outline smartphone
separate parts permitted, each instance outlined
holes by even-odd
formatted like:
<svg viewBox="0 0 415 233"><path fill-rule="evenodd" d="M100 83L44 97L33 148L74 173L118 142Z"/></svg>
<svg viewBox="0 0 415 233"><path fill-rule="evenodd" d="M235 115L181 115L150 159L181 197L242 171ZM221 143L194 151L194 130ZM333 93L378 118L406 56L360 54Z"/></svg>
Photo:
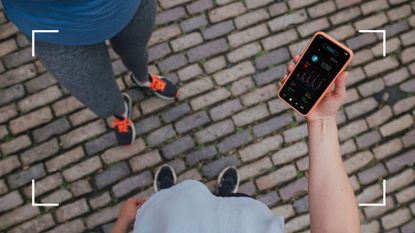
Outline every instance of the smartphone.
<svg viewBox="0 0 415 233"><path fill-rule="evenodd" d="M286 103L300 114L304 116L308 115L324 96L335 80L345 69L350 63L353 57L353 51L322 31L315 34L302 54L300 59L288 77L287 80L278 92L278 96Z"/></svg>

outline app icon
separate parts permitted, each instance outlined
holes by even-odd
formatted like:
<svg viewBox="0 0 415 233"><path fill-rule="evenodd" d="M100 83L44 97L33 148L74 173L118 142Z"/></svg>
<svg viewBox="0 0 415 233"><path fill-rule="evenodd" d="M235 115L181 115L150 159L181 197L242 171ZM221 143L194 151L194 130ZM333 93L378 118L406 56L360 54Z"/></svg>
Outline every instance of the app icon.
<svg viewBox="0 0 415 233"><path fill-rule="evenodd" d="M312 59L313 62L317 62L318 60L318 56L317 55L313 55L311 59Z"/></svg>

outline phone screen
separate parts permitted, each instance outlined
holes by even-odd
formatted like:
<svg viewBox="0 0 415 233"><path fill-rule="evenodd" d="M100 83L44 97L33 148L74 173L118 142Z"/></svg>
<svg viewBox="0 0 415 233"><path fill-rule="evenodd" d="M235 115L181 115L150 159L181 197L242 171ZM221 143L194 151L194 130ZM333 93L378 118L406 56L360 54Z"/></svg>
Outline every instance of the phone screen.
<svg viewBox="0 0 415 233"><path fill-rule="evenodd" d="M296 67L292 72L286 83L279 93L281 98L282 98L293 107L303 114L307 114L316 103L320 97L350 58L350 54L345 50L323 36L319 34L314 39L301 59Z"/></svg>

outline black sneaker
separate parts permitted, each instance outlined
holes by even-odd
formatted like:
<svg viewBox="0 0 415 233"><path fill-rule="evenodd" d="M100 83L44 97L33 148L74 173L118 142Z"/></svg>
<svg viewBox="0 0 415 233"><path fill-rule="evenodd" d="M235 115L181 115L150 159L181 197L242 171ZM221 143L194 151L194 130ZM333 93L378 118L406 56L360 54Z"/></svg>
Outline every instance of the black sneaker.
<svg viewBox="0 0 415 233"><path fill-rule="evenodd" d="M172 100L176 98L179 94L177 86L169 80L155 74L148 74L149 80L150 81L146 83L142 83L135 79L134 75L131 73L130 77L133 84L138 87L142 89L146 94L150 94L153 93L157 96L163 99L170 100Z"/></svg>
<svg viewBox="0 0 415 233"><path fill-rule="evenodd" d="M127 116L125 117L115 116L114 114L114 120L112 124L117 140L119 145L129 145L133 143L135 139L136 134L134 125L131 120L131 115L132 103L131 99L128 94L123 94L123 97L125 101L127 108Z"/></svg>
<svg viewBox="0 0 415 233"><path fill-rule="evenodd" d="M169 165L165 164L160 167L156 172L153 184L155 192L157 192L163 189L166 189L171 187L176 184L177 180L177 177L175 172L173 168Z"/></svg>
<svg viewBox="0 0 415 233"><path fill-rule="evenodd" d="M239 187L240 178L236 168L232 166L224 168L220 174L219 174L217 182L219 183L217 184L218 190L218 195L221 196L227 196L231 194L236 193Z"/></svg>

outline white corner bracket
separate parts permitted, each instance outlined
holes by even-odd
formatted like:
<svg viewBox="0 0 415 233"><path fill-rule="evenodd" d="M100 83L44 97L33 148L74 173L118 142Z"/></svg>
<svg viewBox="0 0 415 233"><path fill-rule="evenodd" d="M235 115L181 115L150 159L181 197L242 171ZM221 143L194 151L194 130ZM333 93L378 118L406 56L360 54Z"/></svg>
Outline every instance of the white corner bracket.
<svg viewBox="0 0 415 233"><path fill-rule="evenodd" d="M35 34L38 33L59 33L59 30L32 30L32 57L36 56L35 55Z"/></svg>
<svg viewBox="0 0 415 233"><path fill-rule="evenodd" d="M386 55L386 30L359 30L360 33L382 33L383 39L383 57L387 56Z"/></svg>
<svg viewBox="0 0 415 233"><path fill-rule="evenodd" d="M59 206L59 203L36 203L35 200L35 181L36 180L32 179L32 206L40 206L55 207Z"/></svg>
<svg viewBox="0 0 415 233"><path fill-rule="evenodd" d="M359 203L358 205L361 207L385 207L386 205L386 179L383 179L383 199L382 203Z"/></svg>

